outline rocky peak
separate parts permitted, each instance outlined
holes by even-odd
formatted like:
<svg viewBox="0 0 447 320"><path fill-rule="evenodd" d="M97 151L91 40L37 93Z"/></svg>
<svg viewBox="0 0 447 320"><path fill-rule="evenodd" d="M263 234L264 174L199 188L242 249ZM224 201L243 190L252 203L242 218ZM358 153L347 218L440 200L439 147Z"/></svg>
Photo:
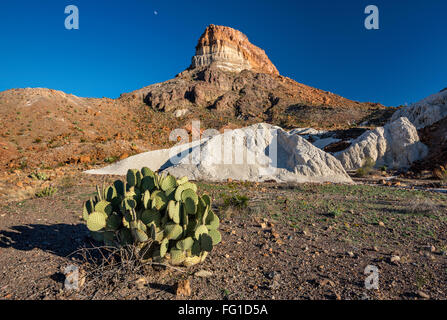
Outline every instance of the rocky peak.
<svg viewBox="0 0 447 320"><path fill-rule="evenodd" d="M239 31L229 27L214 25L210 24L200 38L196 47L196 54L192 59L192 63L189 69L200 67L213 65L221 69L229 71L238 72L245 70L252 70L256 72L279 75L279 72L269 59L263 50L250 43L246 35Z"/></svg>

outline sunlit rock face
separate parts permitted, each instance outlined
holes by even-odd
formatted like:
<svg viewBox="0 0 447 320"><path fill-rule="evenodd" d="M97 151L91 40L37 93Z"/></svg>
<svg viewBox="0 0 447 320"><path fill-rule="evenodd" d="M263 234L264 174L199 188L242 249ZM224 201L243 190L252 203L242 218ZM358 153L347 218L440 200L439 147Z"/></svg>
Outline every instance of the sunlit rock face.
<svg viewBox="0 0 447 320"><path fill-rule="evenodd" d="M269 59L263 50L250 43L247 37L241 32L232 28L223 26L209 25L200 38L196 47L196 54L192 59L191 69L204 66L209 66L213 65L226 71L239 72L243 70L252 70L256 72L279 75L279 72Z"/></svg>

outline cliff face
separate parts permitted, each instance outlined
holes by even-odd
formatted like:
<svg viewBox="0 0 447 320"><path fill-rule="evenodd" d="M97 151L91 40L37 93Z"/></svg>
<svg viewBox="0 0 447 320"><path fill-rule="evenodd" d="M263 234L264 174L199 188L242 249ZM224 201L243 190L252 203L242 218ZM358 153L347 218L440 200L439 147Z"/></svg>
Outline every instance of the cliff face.
<svg viewBox="0 0 447 320"><path fill-rule="evenodd" d="M263 50L250 43L247 37L241 32L232 28L223 26L209 25L200 38L196 47L196 55L192 58L192 62L190 69L201 67L214 65L218 68L228 71L239 72L243 70L251 70L256 72L279 75L279 72L269 59Z"/></svg>

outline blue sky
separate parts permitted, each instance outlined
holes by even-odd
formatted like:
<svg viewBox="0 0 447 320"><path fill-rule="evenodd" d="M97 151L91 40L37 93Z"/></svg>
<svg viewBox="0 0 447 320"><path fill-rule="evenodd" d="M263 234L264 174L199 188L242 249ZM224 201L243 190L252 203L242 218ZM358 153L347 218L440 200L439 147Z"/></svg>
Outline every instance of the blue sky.
<svg viewBox="0 0 447 320"><path fill-rule="evenodd" d="M122 93L170 79L189 66L198 39L208 24L226 25L243 31L252 43L264 49L281 74L302 83L333 92L354 100L380 102L386 105L396 105L414 102L447 86L447 0L415 0L287 1L277 0L221 1L77 0L1 0L0 8L0 91L18 87L47 87L86 97L117 97ZM364 26L364 8L370 4L377 5L380 11L380 30L366 30ZM66 30L64 26L65 16L64 10L66 5L76 5L80 12L80 30Z"/></svg>

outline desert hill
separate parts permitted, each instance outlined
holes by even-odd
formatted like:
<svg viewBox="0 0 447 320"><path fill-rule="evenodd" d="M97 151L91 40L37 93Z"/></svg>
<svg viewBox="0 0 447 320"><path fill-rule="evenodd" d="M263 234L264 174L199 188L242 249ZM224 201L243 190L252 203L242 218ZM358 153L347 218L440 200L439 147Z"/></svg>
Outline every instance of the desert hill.
<svg viewBox="0 0 447 320"><path fill-rule="evenodd" d="M375 103L361 103L344 98L335 94L304 85L281 75L262 49L255 46L241 32L228 27L209 25L199 40L190 66L173 79L122 95L117 99L80 98L60 91L38 88L16 89L0 92L0 166L10 171L21 169L50 168L72 164L83 163L83 167L113 161L140 152L173 144L168 138L170 131L175 128L191 126L191 119L201 119L202 128L242 127L260 122L266 122L287 128L304 127L339 129L351 127L366 121L373 125L383 123L394 110Z"/></svg>
<svg viewBox="0 0 447 320"><path fill-rule="evenodd" d="M216 112L227 117L229 121L236 118L258 122L263 121L291 128L301 126L324 127L328 128L349 126L363 122L374 112L381 113L386 107L377 103L362 103L350 100L329 92L310 87L280 75L278 71L263 50L250 43L247 37L240 32L229 27L210 25L200 38L190 67L171 80L122 95L120 99L143 101L151 108L158 111L170 112L177 116L203 111Z"/></svg>

